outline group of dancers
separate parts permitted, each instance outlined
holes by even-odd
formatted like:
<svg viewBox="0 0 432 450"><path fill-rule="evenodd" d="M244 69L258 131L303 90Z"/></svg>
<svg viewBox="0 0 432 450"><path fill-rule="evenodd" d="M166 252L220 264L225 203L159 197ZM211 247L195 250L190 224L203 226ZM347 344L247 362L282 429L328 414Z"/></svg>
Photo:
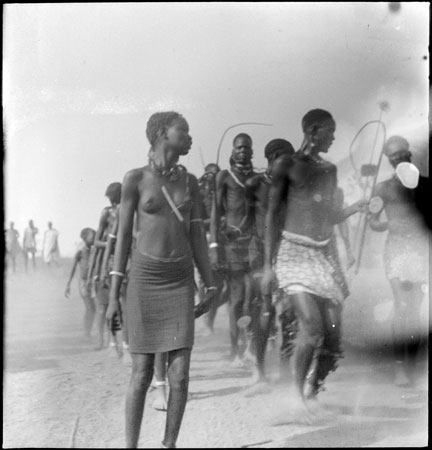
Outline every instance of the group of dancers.
<svg viewBox="0 0 432 450"><path fill-rule="evenodd" d="M253 142L249 134L241 133L235 136L228 169L222 170L215 164L208 165L199 180L178 163L180 157L188 154L193 142L186 119L177 112L153 113L147 124L146 132L150 145L148 165L127 172L122 183L111 183L106 192L111 204L103 210L97 230L86 228L81 231L83 245L76 255L66 292L68 296L76 267L80 264L80 291L86 305L85 330L88 337L96 316L99 349L104 348L104 326L110 330L110 347L132 359L132 370L126 397L126 447L137 448L147 390L156 377L156 387L160 389L159 408L167 411L165 434L161 446L166 449L175 447L187 400L191 354L194 341L194 320L205 314L206 326L212 331L217 307L228 303L231 358L233 366L248 364L253 368L257 385L266 385L265 356L268 339L276 327L275 319L278 308L282 340L280 377L292 388L289 398L293 415L302 422L311 422L318 410L316 400L328 374L335 370L342 354L341 325L343 305L349 291L336 244L335 226L339 225L350 265L353 259L344 222L349 216L361 212L369 215L371 229L389 232L385 257L386 270L395 295L395 337L401 328L415 326L418 320L427 259L427 235L421 232L422 225L416 214L414 194L396 177L377 185L374 194L382 199L382 208L371 215L366 199L345 207L343 192L338 186L336 166L321 157L331 148L336 128L335 120L327 110L313 109L302 118L303 142L297 151L284 139L273 139L264 148L268 166L264 173L257 173L253 166ZM409 368L418 346L417 336L408 341L395 342L398 376L409 378ZM384 151L393 166L411 159L408 141L395 135L386 142ZM380 222L381 211L386 212L387 222ZM166 402L165 376L169 385L169 395ZM404 244L404 254L396 250L400 242ZM241 345L240 336L244 331L245 345ZM120 332L122 342L120 346L116 337Z"/></svg>

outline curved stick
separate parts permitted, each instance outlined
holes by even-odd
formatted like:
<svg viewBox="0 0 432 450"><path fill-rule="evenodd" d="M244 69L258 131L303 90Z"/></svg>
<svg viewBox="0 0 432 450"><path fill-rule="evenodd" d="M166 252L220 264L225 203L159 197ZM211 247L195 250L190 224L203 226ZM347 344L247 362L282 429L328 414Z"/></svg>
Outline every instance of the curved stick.
<svg viewBox="0 0 432 450"><path fill-rule="evenodd" d="M238 126L247 125L251 125L268 126L272 126L272 124L268 124L252 122L248 122L244 123L239 123L226 128L223 134L219 143L217 154L216 164L219 165L219 161L220 151L222 144L224 138L227 132L231 129Z"/></svg>
<svg viewBox="0 0 432 450"><path fill-rule="evenodd" d="M369 202L371 200L377 180L379 170L384 152L384 145L387 139L386 136L386 128L384 123L380 120L376 121L383 126L383 143L379 157L369 197ZM364 219L357 259L356 260L355 274L357 274L359 270L361 260L363 252L364 245L367 225L368 223L368 217L365 215ZM378 126L377 131L375 136L374 145L373 151L371 155L371 162L375 150L375 146L378 133ZM363 196L364 198L366 194L366 185L365 186ZM382 113L385 109L381 109L380 119L381 119Z"/></svg>

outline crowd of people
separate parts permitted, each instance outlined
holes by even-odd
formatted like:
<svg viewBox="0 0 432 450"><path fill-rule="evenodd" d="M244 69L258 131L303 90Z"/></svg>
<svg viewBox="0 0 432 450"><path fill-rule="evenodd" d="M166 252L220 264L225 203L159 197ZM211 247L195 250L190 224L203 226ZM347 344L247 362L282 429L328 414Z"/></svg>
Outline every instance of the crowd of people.
<svg viewBox="0 0 432 450"><path fill-rule="evenodd" d="M24 263L25 272L28 272L29 259L31 260L33 271L37 268L36 256L37 252L37 244L36 237L39 232L38 228L34 225L33 220L29 220L28 225L24 230L22 247L19 242L20 234L15 228L14 222L9 222L9 228L5 230L6 256L6 262L10 267L13 273L16 273L17 263L17 256L22 255ZM59 234L58 230L54 229L51 220L48 224L48 229L44 232L41 252L43 261L49 268L52 265L59 266L60 254L58 240Z"/></svg>
<svg viewBox="0 0 432 450"><path fill-rule="evenodd" d="M166 449L175 447L187 401L191 353L194 342L194 320L203 315L209 334L213 333L217 309L224 304L228 306L231 366L250 368L255 391L269 388L265 360L267 344L280 329L280 380L291 387L289 398L293 420L310 424L319 413L317 398L329 373L335 370L342 355L341 324L344 301L350 294L345 272L354 262L346 219L357 213L367 214L371 229L380 232L388 230L384 259L386 272L394 294L395 315L394 324L395 383L413 383L413 370L421 336L408 330L419 329L420 307L428 275L427 246L428 235L416 209L414 190L406 186L396 173L400 162L411 163L409 143L399 135L389 138L382 149L396 171L391 179L376 185L373 194L382 204L372 212L367 198L347 206L339 186L336 166L321 156L328 152L335 137L336 123L329 111L314 108L302 118L303 141L297 152L287 140L275 137L265 146L264 153L268 166L264 172L256 173L253 163L254 150L251 136L242 132L234 138L228 169L221 170L216 163L208 164L199 180L178 163L180 157L188 154L193 142L186 119L177 112L157 112L149 118L146 131L150 146L147 165L127 171L122 183L111 183L105 192L110 204L103 209L98 226L81 230L82 244L75 256L65 295L70 296L72 280L79 264L79 290L85 306L84 331L88 339L95 325L98 351L106 348L132 366L126 397L126 447L137 448L147 391L152 387L159 393L152 407L166 411L166 427L161 446ZM46 263L53 263L58 234L50 224L46 234ZM31 220L23 239L23 253L34 257L36 228ZM8 255L19 252L18 235L12 223L8 233ZM344 245L347 267L342 266L336 239L338 232ZM387 222L379 221L384 210Z"/></svg>

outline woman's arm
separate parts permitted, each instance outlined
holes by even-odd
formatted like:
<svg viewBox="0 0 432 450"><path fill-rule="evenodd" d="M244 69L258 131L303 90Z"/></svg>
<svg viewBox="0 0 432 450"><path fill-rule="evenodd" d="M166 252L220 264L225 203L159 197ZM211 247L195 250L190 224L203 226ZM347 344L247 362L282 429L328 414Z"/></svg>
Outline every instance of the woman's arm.
<svg viewBox="0 0 432 450"><path fill-rule="evenodd" d="M206 238L205 229L201 214L202 208L202 199L199 192L196 178L190 174L190 180L192 199L193 203L190 218L190 228L189 233L191 246L194 259L205 285L205 296L195 308L195 318L197 318L209 310L212 302L217 293L217 289L210 263L208 255L208 247Z"/></svg>
<svg viewBox="0 0 432 450"><path fill-rule="evenodd" d="M142 170L137 169L128 172L124 178L122 186L121 201L119 207L119 220L116 246L114 255L113 268L111 282L109 306L107 312L107 316L108 321L112 320L115 313L120 313L119 296L120 298L120 290L123 280L131 247L133 233L134 215L139 199L138 184L142 177Z"/></svg>
<svg viewBox="0 0 432 450"><path fill-rule="evenodd" d="M109 268L109 260L111 255L113 254L116 242L117 236L119 217L119 206L117 206L116 211L114 222L109 232L107 237L106 246L105 250L103 254L102 264L100 274L101 272L101 279L108 287L107 279L109 276L108 270Z"/></svg>
<svg viewBox="0 0 432 450"><path fill-rule="evenodd" d="M99 267L95 267L100 265L100 252L102 251L106 244L104 241L100 241L107 225L107 221L108 213L107 208L103 208L102 212L96 232L95 236L95 240L90 253L88 274L87 278L87 282L91 283L93 278L93 274L96 273L96 276L99 272Z"/></svg>
<svg viewBox="0 0 432 450"><path fill-rule="evenodd" d="M75 256L69 279L67 283L65 294L66 297L69 297L70 293L70 285L75 274L76 268L81 258L81 250L78 250L78 251Z"/></svg>
<svg viewBox="0 0 432 450"><path fill-rule="evenodd" d="M202 200L198 190L198 185L195 177L189 174L190 179L191 191L193 204L190 217L190 227L189 236L194 259L206 287L214 286L214 280L208 256L208 247L205 232L204 225L201 214L201 204Z"/></svg>

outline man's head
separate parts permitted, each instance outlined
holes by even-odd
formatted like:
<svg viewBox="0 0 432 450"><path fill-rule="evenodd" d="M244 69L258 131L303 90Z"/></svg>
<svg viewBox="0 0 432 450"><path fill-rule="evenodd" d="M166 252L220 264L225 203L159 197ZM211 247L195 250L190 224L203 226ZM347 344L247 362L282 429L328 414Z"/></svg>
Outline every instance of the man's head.
<svg viewBox="0 0 432 450"><path fill-rule="evenodd" d="M95 237L95 233L96 233L94 229L86 227L87 228L82 229L80 235L80 236L87 246L89 246L93 245Z"/></svg>
<svg viewBox="0 0 432 450"><path fill-rule="evenodd" d="M33 220L29 220L28 224L29 224L30 227L33 227L34 225Z"/></svg>
<svg viewBox="0 0 432 450"><path fill-rule="evenodd" d="M302 128L306 138L310 141L317 151L327 153L334 139L334 133L336 129L336 125L332 116L328 111L321 109L314 109L306 113L302 120Z"/></svg>
<svg viewBox="0 0 432 450"><path fill-rule="evenodd" d="M251 137L245 133L240 133L234 138L233 143L233 148L231 157L234 163L243 164L250 164L253 154L252 144L253 145Z"/></svg>
<svg viewBox="0 0 432 450"><path fill-rule="evenodd" d="M404 138L397 135L392 136L385 142L383 150L385 155L387 156L391 165L396 168L399 163L404 162L411 162L411 157L412 155L409 149L409 145L408 141Z"/></svg>
<svg viewBox="0 0 432 450"><path fill-rule="evenodd" d="M278 138L279 139L274 139L269 142L265 147L264 152L265 157L268 161L269 166L279 157L283 155L291 155L295 153L295 151L291 143L287 140Z"/></svg>
<svg viewBox="0 0 432 450"><path fill-rule="evenodd" d="M10 229L13 229L14 227L14 222L12 221L9 223Z"/></svg>
<svg viewBox="0 0 432 450"><path fill-rule="evenodd" d="M48 222L48 228L51 229L52 229L52 222L50 222L52 221Z"/></svg>
<svg viewBox="0 0 432 450"><path fill-rule="evenodd" d="M110 200L111 204L116 205L120 203L121 197L121 192L122 184L118 182L113 182L108 186L106 190L105 195Z"/></svg>
<svg viewBox="0 0 432 450"><path fill-rule="evenodd" d="M210 172L211 173L214 175L216 175L220 170L219 166L215 163L210 163L205 166L204 171L206 173Z"/></svg>
<svg viewBox="0 0 432 450"><path fill-rule="evenodd" d="M153 148L162 143L176 149L181 156L187 154L192 144L192 139L189 133L189 127L187 122L181 114L173 111L163 112L154 113L149 119L147 123L146 134L150 143Z"/></svg>

